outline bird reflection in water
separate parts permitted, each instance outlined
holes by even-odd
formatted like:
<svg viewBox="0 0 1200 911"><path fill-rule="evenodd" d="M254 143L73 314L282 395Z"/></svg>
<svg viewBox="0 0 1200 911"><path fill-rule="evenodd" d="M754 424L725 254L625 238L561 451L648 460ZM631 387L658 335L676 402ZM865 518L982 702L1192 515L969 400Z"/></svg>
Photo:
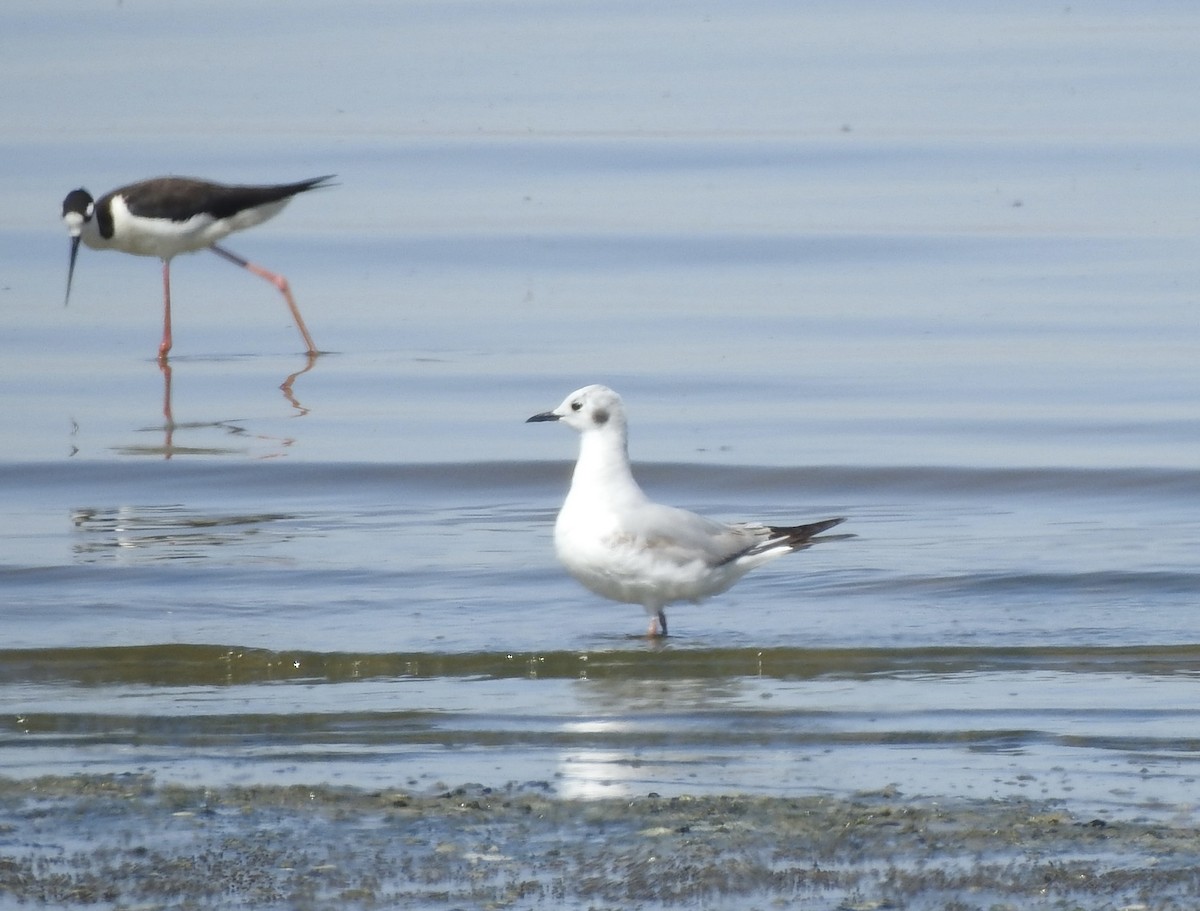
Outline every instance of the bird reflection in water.
<svg viewBox="0 0 1200 911"><path fill-rule="evenodd" d="M281 456L294 444L296 438L292 436L280 436L249 431L241 420L181 421L176 419L173 398L174 367L168 360L158 360L157 364L163 379L162 410L163 424L140 428L141 432L161 432L163 436L161 445L134 444L116 447L119 453L125 455L159 455L168 460L177 455L224 455L249 453L251 445L267 444L267 451L255 454L257 458L271 458ZM287 376L279 386L285 399L294 411L293 417L304 417L311 410L299 400L294 389L295 380L313 369L320 354L306 354L303 366ZM185 445L176 441L176 431L197 431L217 429L227 438L234 438L240 445Z"/></svg>
<svg viewBox="0 0 1200 911"><path fill-rule="evenodd" d="M290 374L279 387L289 403L297 412L296 416L303 416L309 413L309 409L301 404L294 395L292 387L297 378L313 369L320 354L319 352L311 352L306 354L306 363L301 369Z"/></svg>
<svg viewBox="0 0 1200 911"><path fill-rule="evenodd" d="M91 506L73 508L71 515L76 534L73 551L77 560L85 563L108 562L136 564L210 560L216 547L260 560L276 545L286 545L296 534L294 523L298 516L285 513L223 513L199 511L177 504L164 505L125 505L113 507Z"/></svg>

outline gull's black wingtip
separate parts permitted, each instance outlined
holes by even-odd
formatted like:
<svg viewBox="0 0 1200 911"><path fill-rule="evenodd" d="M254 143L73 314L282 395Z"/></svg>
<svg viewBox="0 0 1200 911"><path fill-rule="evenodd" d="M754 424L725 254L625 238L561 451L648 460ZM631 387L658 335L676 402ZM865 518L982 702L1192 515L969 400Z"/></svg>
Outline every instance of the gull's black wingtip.
<svg viewBox="0 0 1200 911"><path fill-rule="evenodd" d="M855 537L851 534L817 537L823 533L847 521L847 517L836 517L828 519L796 526L786 527L768 526L769 530L776 539L782 538L784 543L794 549L802 549L814 543ZM776 541L776 545L781 542Z"/></svg>

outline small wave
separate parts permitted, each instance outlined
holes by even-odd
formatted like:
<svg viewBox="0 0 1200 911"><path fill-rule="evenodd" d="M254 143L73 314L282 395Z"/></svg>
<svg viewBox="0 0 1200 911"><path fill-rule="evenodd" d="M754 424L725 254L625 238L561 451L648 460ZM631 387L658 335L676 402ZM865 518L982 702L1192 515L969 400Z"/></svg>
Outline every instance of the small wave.
<svg viewBox="0 0 1200 911"><path fill-rule="evenodd" d="M931 593L972 594L1018 593L1024 591L1044 593L1058 592L1158 595L1200 594L1200 572L1107 570L1109 571L1046 573L987 573L896 577L836 583L830 587L843 592L900 592L927 591Z"/></svg>
<svg viewBox="0 0 1200 911"><path fill-rule="evenodd" d="M371 679L535 679L682 680L862 678L885 676L949 676L996 671L1046 671L1107 674L1200 675L1200 649L1193 645L1109 647L965 647L812 649L798 648L665 649L649 650L442 653L438 652L389 653L292 651L217 645L164 644L137 646L0 650L0 685L48 683L96 687L118 685L173 686L226 686L288 682L346 683Z"/></svg>
<svg viewBox="0 0 1200 911"><path fill-rule="evenodd" d="M794 496L816 491L820 496L852 493L856 497L887 495L1055 496L1144 498L1192 501L1200 499L1200 470L1151 468L986 468L943 466L804 466L788 467L717 465L689 463L644 463L636 466L640 478L650 486L685 485L692 490L749 491L759 493L785 491ZM457 498L463 494L528 488L544 490L549 480L567 481L572 466L569 461L489 461L454 463L273 463L269 464L102 462L75 464L0 464L0 482L26 489L43 487L106 486L119 500L126 485L136 501L144 500L146 486L160 477L176 485L189 480L202 486L215 481L226 494L243 489L264 498L273 493L292 493L298 489L382 488L395 495L398 490L420 493L422 500L449 492Z"/></svg>

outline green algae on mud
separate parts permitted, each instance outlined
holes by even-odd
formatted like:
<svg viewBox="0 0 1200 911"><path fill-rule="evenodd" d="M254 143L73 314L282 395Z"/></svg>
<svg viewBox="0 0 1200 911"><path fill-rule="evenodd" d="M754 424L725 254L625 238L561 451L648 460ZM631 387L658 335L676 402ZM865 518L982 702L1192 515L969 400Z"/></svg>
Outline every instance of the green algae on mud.
<svg viewBox="0 0 1200 911"><path fill-rule="evenodd" d="M880 792L846 798L725 796L584 800L559 799L544 781L498 787L467 785L434 794L300 786L194 788L158 783L148 775L119 775L0 780L0 907L222 908L579 908L774 907L954 909L1190 907L1200 885L1200 831L1189 822L1080 820L1048 801L940 801Z"/></svg>

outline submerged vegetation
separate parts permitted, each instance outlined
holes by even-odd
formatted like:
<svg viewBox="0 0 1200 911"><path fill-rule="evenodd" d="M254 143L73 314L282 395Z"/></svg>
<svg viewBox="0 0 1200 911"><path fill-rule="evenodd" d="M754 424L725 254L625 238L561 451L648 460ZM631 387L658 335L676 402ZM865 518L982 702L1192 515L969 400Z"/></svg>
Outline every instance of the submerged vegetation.
<svg viewBox="0 0 1200 911"><path fill-rule="evenodd" d="M197 788L156 783L150 776L126 775L0 780L0 905L7 907L272 908L744 908L792 906L838 909L1185 908L1200 889L1200 831L1188 821L1079 819L1048 801L933 801L886 791L847 798L726 796L577 800L558 799L545 781L494 788L472 785L424 793L293 786Z"/></svg>

